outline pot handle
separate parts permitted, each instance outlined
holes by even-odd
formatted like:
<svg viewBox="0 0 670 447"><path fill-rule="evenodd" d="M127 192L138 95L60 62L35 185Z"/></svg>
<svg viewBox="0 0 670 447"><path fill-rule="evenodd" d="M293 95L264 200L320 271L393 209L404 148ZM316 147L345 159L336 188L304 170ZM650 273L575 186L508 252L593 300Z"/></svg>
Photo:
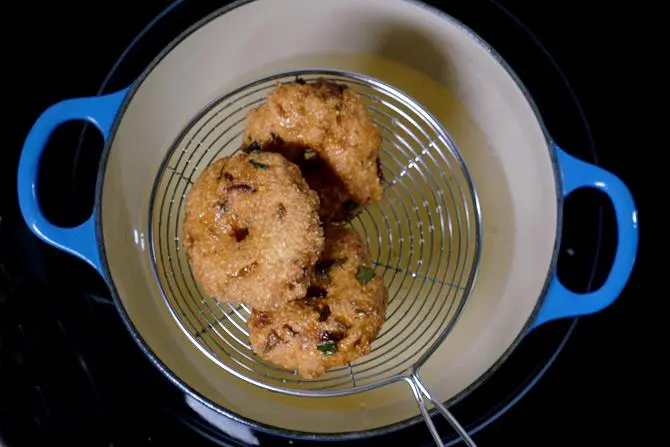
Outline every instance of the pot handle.
<svg viewBox="0 0 670 447"><path fill-rule="evenodd" d="M50 136L59 126L68 121L81 120L87 121L97 127L107 143L113 122L128 90L124 89L115 93L101 96L70 99L55 104L46 109L38 118L29 132L24 143L19 162L17 183L19 204L22 216L33 233L46 243L78 257L92 266L102 275L101 259L97 243L94 214L78 227L68 228L58 227L47 220L41 210L37 193L37 186L40 162Z"/></svg>
<svg viewBox="0 0 670 447"><path fill-rule="evenodd" d="M607 194L613 205L616 218L618 237L614 261L610 272L605 282L598 290L583 294L571 292L561 284L556 274L550 284L544 304L533 323L531 329L549 321L561 318L590 314L601 310L613 303L622 291L631 274L636 258L639 237L637 211L632 195L622 181L612 174L598 167L580 160L566 153L554 143L563 182L563 196L566 197L575 190L584 187L595 188Z"/></svg>

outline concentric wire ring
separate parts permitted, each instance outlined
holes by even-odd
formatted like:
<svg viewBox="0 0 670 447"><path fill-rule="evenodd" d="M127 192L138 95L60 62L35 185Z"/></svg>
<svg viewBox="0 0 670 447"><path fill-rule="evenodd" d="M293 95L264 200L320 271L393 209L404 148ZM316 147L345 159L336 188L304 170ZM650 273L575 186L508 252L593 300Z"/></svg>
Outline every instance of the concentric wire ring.
<svg viewBox="0 0 670 447"><path fill-rule="evenodd" d="M150 215L150 239L153 267L167 305L179 325L193 343L208 357L231 374L263 388L295 395L320 396L349 394L399 380L419 367L442 341L456 321L472 287L478 263L481 225L477 197L464 163L450 138L436 120L410 97L379 81L359 74L329 70L309 70L275 75L245 85L213 102L188 125L169 152L154 185ZM203 294L193 277L179 239L183 222L185 197L198 175L216 159L236 152L240 148L247 113L264 102L268 93L279 82L293 82L298 76L308 82L318 79L326 79L347 85L363 97L383 137L381 164L386 182L383 201L367 208L350 223L366 240L378 274L382 276L389 290L390 300L385 324L370 353L347 366L335 368L319 379L305 380L296 374L264 361L254 354L249 343L246 324L250 308L219 303Z"/></svg>

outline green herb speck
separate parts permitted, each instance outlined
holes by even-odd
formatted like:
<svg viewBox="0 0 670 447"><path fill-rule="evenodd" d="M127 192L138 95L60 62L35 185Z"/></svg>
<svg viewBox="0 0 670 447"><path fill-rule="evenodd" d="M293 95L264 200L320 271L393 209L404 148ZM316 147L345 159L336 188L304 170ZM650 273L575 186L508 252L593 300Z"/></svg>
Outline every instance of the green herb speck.
<svg viewBox="0 0 670 447"><path fill-rule="evenodd" d="M367 267L363 266L359 266L356 275L357 280L361 285L365 285L371 281L375 276L375 272L371 269Z"/></svg>
<svg viewBox="0 0 670 447"><path fill-rule="evenodd" d="M254 160L250 159L249 162L251 165L258 169L267 170L268 170L270 166L266 164L258 162Z"/></svg>
<svg viewBox="0 0 670 447"><path fill-rule="evenodd" d="M337 351L337 345L335 341L325 341L318 344L317 345L317 349L323 353L324 355L329 356L334 355Z"/></svg>

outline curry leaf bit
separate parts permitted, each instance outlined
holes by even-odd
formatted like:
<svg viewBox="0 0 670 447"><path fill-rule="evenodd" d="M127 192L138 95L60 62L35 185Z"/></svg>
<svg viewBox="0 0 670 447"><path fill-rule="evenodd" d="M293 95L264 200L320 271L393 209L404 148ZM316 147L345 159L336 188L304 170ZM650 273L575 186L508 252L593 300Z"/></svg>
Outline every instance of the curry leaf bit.
<svg viewBox="0 0 670 447"><path fill-rule="evenodd" d="M255 160L250 159L249 162L251 165L258 169L267 170L269 169L269 165L255 161Z"/></svg>
<svg viewBox="0 0 670 447"><path fill-rule="evenodd" d="M375 272L371 269L367 267L363 266L359 266L356 275L357 280L361 285L365 285L371 281L375 276Z"/></svg>
<svg viewBox="0 0 670 447"><path fill-rule="evenodd" d="M284 140L278 135L273 132L271 132L271 136L274 143L280 146L284 144Z"/></svg>
<svg viewBox="0 0 670 447"><path fill-rule="evenodd" d="M317 344L317 349L327 356L330 356L334 355L337 351L337 345L335 341L332 341L328 340L330 341L319 342L321 343Z"/></svg>
<svg viewBox="0 0 670 447"><path fill-rule="evenodd" d="M243 152L248 153L259 151L261 150L261 146L259 142L257 141L252 141L249 145L244 148L243 147Z"/></svg>

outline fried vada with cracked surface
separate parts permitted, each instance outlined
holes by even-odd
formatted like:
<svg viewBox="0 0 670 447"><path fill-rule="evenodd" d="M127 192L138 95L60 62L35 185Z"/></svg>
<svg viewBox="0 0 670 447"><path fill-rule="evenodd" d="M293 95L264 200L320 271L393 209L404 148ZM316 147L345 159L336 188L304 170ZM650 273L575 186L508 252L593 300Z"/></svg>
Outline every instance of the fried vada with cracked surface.
<svg viewBox="0 0 670 447"><path fill-rule="evenodd" d="M316 193L308 187L297 166L278 154L260 152L252 154L241 153L218 160L203 171L190 190L186 201L182 240L194 276L205 293L223 302L244 304L260 310L275 309L288 302L305 296L310 282L310 272L324 248L323 230L318 215L319 200Z"/></svg>
<svg viewBox="0 0 670 447"><path fill-rule="evenodd" d="M303 81L280 84L269 93L267 102L249 113L244 139L246 147L278 152L299 165L308 183L320 195L320 216L325 223L347 221L363 207L378 202L382 196L383 175L379 158L382 141L380 131L373 121L363 100L356 92L344 85L329 81L318 80L310 83Z"/></svg>
<svg viewBox="0 0 670 447"><path fill-rule="evenodd" d="M262 358L284 368L296 370L305 378L312 379L323 375L328 369L349 363L370 352L372 343L382 328L388 302L388 292L382 278L375 273L371 266L370 254L360 235L353 229L333 226L326 229L324 250L312 273L312 281L304 298L288 303L276 311L268 312L254 310L248 322L251 344L254 352Z"/></svg>

